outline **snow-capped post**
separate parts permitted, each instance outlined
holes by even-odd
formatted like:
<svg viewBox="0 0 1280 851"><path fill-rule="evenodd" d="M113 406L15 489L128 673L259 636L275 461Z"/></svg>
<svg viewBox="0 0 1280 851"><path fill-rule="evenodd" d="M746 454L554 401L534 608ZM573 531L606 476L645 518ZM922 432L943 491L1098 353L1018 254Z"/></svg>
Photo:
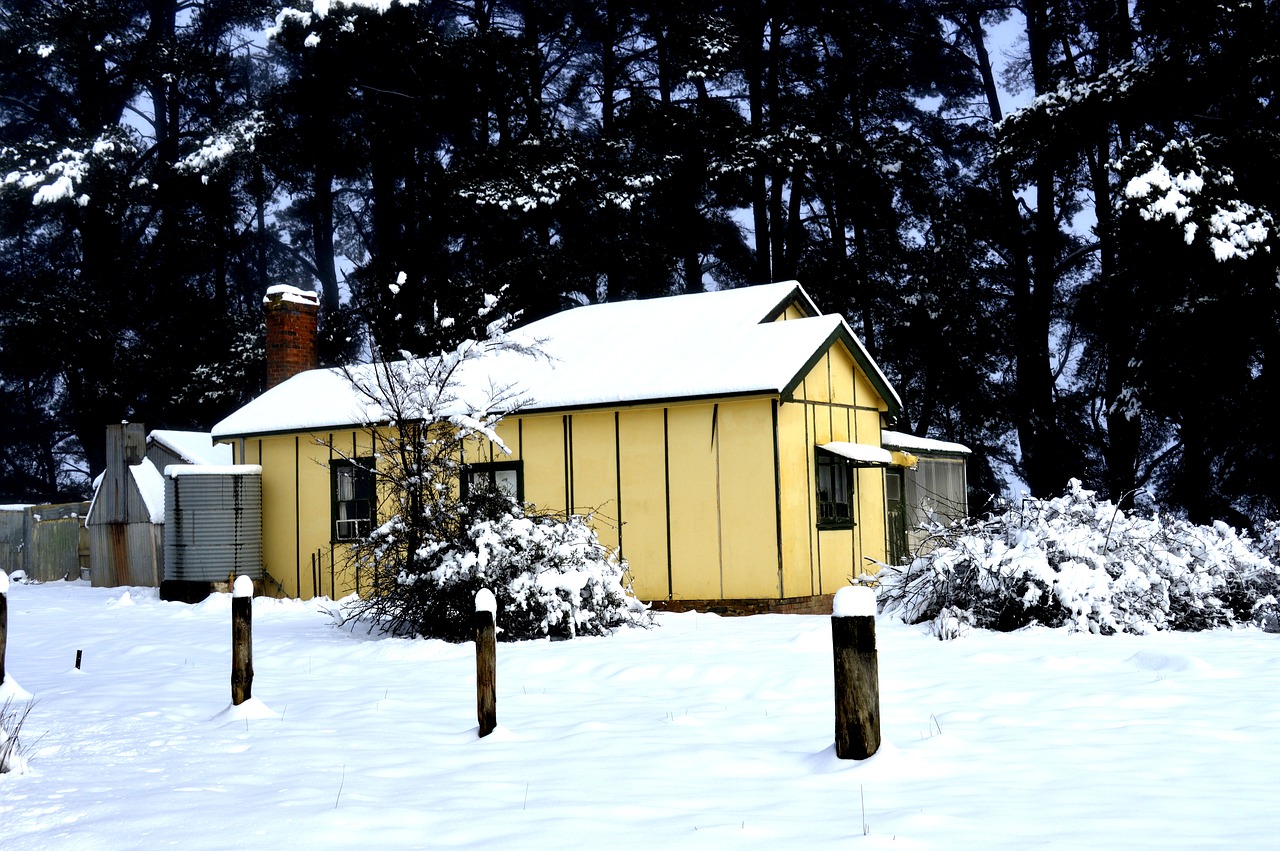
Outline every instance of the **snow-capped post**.
<svg viewBox="0 0 1280 851"><path fill-rule="evenodd" d="M496 617L497 605L495 595L488 589L483 588L476 593L475 603L474 626L476 654L477 700L477 714L480 738L489 735L496 727Z"/></svg>
<svg viewBox="0 0 1280 851"><path fill-rule="evenodd" d="M876 599L874 590L866 586L849 586L840 589L834 597L832 625L835 691L835 744L837 756L842 759L865 759L877 752L881 741L878 672L875 630Z"/></svg>
<svg viewBox="0 0 1280 851"><path fill-rule="evenodd" d="M5 657L7 641L7 631L8 613L7 598L9 582L9 577L4 571L0 569L0 686L2 686L5 678Z"/></svg>
<svg viewBox="0 0 1280 851"><path fill-rule="evenodd" d="M232 668L231 681L233 705L240 705L251 698L253 674L252 657L252 611L253 583L250 577L242 575L236 578L233 585L232 614Z"/></svg>

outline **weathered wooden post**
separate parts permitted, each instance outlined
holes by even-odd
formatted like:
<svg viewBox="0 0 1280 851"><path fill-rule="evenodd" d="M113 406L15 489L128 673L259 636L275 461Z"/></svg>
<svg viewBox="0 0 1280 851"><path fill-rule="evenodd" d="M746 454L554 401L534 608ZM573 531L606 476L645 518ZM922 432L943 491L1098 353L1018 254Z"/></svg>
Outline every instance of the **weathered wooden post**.
<svg viewBox="0 0 1280 851"><path fill-rule="evenodd" d="M474 631L476 650L477 712L480 738L489 735L496 727L496 617L497 605L495 597L489 589L480 589L475 597Z"/></svg>
<svg viewBox="0 0 1280 851"><path fill-rule="evenodd" d="M8 575L0 569L0 687L5 681L5 658L7 642L7 629L8 613L7 598L9 583Z"/></svg>
<svg viewBox="0 0 1280 851"><path fill-rule="evenodd" d="M233 705L240 705L251 698L253 674L252 659L252 610L253 584L251 578L243 575L236 578L233 587L232 612L232 668L231 681Z"/></svg>
<svg viewBox="0 0 1280 851"><path fill-rule="evenodd" d="M835 687L835 743L837 756L842 759L865 759L876 753L881 741L878 672L875 630L876 599L874 591L865 585L841 588L836 594L833 607L832 627Z"/></svg>

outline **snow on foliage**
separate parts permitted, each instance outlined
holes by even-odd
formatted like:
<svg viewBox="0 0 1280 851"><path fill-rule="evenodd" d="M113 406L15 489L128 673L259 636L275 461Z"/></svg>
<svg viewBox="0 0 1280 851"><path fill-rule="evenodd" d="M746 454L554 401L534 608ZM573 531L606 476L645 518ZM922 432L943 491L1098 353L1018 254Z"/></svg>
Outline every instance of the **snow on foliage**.
<svg viewBox="0 0 1280 851"><path fill-rule="evenodd" d="M1095 102L1113 102L1119 99L1133 87L1135 82L1147 69L1144 65L1131 61L1126 61L1109 68L1094 77L1062 80L1057 89L1037 96L1024 108L1011 113L995 127L998 137L1010 138L1018 133L1021 126L1034 120L1057 117L1084 104Z"/></svg>
<svg viewBox="0 0 1280 851"><path fill-rule="evenodd" d="M1125 179L1122 204L1137 211L1147 221L1169 220L1182 227L1185 244L1192 245L1203 227L1216 260L1251 257L1269 238L1273 222L1271 214L1237 198L1224 197L1235 185L1234 175L1227 168L1215 168L1207 162L1199 139L1169 141L1158 153L1144 142L1111 166Z"/></svg>
<svg viewBox="0 0 1280 851"><path fill-rule="evenodd" d="M239 151L253 151L257 136L264 130L266 123L263 114L256 110L250 115L236 121L224 131L212 134L204 140L198 149L190 153L177 163L176 168L181 171L198 173L217 166Z"/></svg>
<svg viewBox="0 0 1280 851"><path fill-rule="evenodd" d="M689 55L685 60L685 78L691 80L719 79L728 71L728 63L737 44L732 24L724 18L717 16L705 16L699 20L697 30L693 33L689 47Z"/></svg>
<svg viewBox="0 0 1280 851"><path fill-rule="evenodd" d="M1158 151L1145 141L1110 166L1118 174L1121 185L1120 204L1149 221L1170 221L1180 228L1185 242L1190 246L1201 235L1218 261L1249 257L1270 238L1272 215L1236 196L1235 179L1229 169L1212 164L1213 139L1191 138L1170 140ZM1028 155L1075 123L1086 124L1142 96L1159 76L1159 63L1127 61L1087 78L1064 80L1056 90L1039 95L1025 108L1015 111L996 125L997 157L1017 159Z"/></svg>
<svg viewBox="0 0 1280 851"><path fill-rule="evenodd" d="M408 6L418 6L418 0L313 0L311 11L309 12L286 6L277 13L274 26L268 28L263 34L269 39L277 37L288 25L294 24L307 29L314 21L325 19L332 11L349 10L356 12L367 11L383 14L395 5ZM315 48L320 42L320 35L315 32L310 32L304 42L305 46Z"/></svg>
<svg viewBox="0 0 1280 851"><path fill-rule="evenodd" d="M391 630L459 641L471 638L470 612L475 610L478 591L490 589L497 601L496 621L503 639L527 639L555 635L565 637L608 634L621 625L638 625L647 621L646 611L630 592L626 577L626 564L600 543L587 518L576 514L566 518L528 513L512 499L491 495L495 516L476 519L454 540L426 539L410 562L402 565L395 578L398 616L412 612L412 619ZM371 536L373 543L395 544L403 529L399 520L384 525ZM474 501L463 510L478 511Z"/></svg>
<svg viewBox="0 0 1280 851"><path fill-rule="evenodd" d="M1176 518L1129 514L1073 481L1064 495L1048 500L1027 502L997 515L935 530L937 547L905 567L883 567L879 594L886 610L911 623L928 622L939 638L955 638L971 626L1008 631L1033 624L1104 634L1125 633L1144 634L1159 630L1197 630L1255 622L1267 629L1277 619L1280 572L1276 565L1276 524L1269 524L1258 543L1223 523L1200 527Z"/></svg>
<svg viewBox="0 0 1280 851"><path fill-rule="evenodd" d="M95 168L115 168L119 158L136 156L138 149L120 130L110 129L96 138L74 147L66 146L58 147L51 143L39 143L26 150L8 147L0 149L0 163L6 163L8 170L3 179L3 185L31 192L33 204L47 204L70 200L81 206L88 205L90 197L81 192L81 187Z"/></svg>
<svg viewBox="0 0 1280 851"><path fill-rule="evenodd" d="M556 205L585 179L585 173L570 152L558 151L556 159L545 159L541 162L527 162L516 164L506 176L479 181L472 186L458 190L458 196L469 199L479 206L495 206L505 210L516 209L525 213ZM539 140L533 139L520 143L521 155L538 155L540 146Z"/></svg>

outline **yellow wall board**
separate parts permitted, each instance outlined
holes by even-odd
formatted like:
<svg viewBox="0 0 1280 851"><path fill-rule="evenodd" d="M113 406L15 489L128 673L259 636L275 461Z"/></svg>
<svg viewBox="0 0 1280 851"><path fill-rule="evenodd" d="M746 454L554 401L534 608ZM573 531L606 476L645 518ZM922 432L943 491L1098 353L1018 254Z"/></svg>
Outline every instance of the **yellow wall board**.
<svg viewBox="0 0 1280 851"><path fill-rule="evenodd" d="M558 414L521 416L521 437L523 445L524 499L541 509L552 511L565 511L569 510L566 474L565 437L565 418Z"/></svg>
<svg viewBox="0 0 1280 851"><path fill-rule="evenodd" d="M817 402L827 402L831 400L831 355L829 350L815 365L806 377L805 383L808 394L806 400Z"/></svg>
<svg viewBox="0 0 1280 851"><path fill-rule="evenodd" d="M839 404L848 405L855 405L855 377L858 371L852 356L842 342L838 342L829 349L829 359L831 379L831 401Z"/></svg>
<svg viewBox="0 0 1280 851"><path fill-rule="evenodd" d="M667 408L667 443L670 484L670 509L672 589L675 599L714 599L722 597L721 568L721 533L719 521L715 449L712 440L712 404Z"/></svg>
<svg viewBox="0 0 1280 851"><path fill-rule="evenodd" d="M814 557L816 538L814 524L812 454L813 439L808 426L808 406L801 403L784 403L779 405L778 416L783 558L782 596L804 596L818 593Z"/></svg>
<svg viewBox="0 0 1280 851"><path fill-rule="evenodd" d="M875 389L862 371L858 370L855 376L855 386L856 402L858 406L874 408L882 412L888 410L888 405Z"/></svg>
<svg viewBox="0 0 1280 851"><path fill-rule="evenodd" d="M258 443L263 471L263 528L270 533L264 535L264 570L283 587L286 596L297 597L299 592L297 549L297 516L295 496L300 478L295 481L295 471L299 472L295 442L298 437L288 435L263 438Z"/></svg>
<svg viewBox="0 0 1280 851"><path fill-rule="evenodd" d="M782 321L795 319L806 318L806 314L793 302L779 315L776 321Z"/></svg>
<svg viewBox="0 0 1280 851"><path fill-rule="evenodd" d="M498 424L495 430L498 436L506 446L508 452L504 453L500 447L490 444L490 453L491 461L517 461L522 459L521 451L522 443L522 425L520 417L511 417L503 420Z"/></svg>
<svg viewBox="0 0 1280 851"><path fill-rule="evenodd" d="M579 514L594 514L593 525L602 544L612 549L618 547L618 475L614 411L582 412L571 415L569 419L570 426L571 464L573 512Z"/></svg>
<svg viewBox="0 0 1280 851"><path fill-rule="evenodd" d="M879 411L860 408L853 411L854 421L854 439L860 443L876 446L880 445L881 417Z"/></svg>
<svg viewBox="0 0 1280 851"><path fill-rule="evenodd" d="M860 553L855 565L857 575L875 571L875 565L867 559L884 562L887 558L887 520L885 512L884 483L884 468L865 468L857 471L857 487L860 521Z"/></svg>
<svg viewBox="0 0 1280 851"><path fill-rule="evenodd" d="M831 594L849 583L849 578L854 574L854 566L857 550L857 539L861 529L860 525L850 529L821 530L817 533L820 558L820 569L818 594Z"/></svg>
<svg viewBox="0 0 1280 851"><path fill-rule="evenodd" d="M720 402L717 419L717 461L719 476L724 597L731 598L780 596L772 405L769 399Z"/></svg>
<svg viewBox="0 0 1280 851"><path fill-rule="evenodd" d="M637 408L619 411L619 473L622 497L620 504L622 554L629 562L635 594L642 599L667 599L669 595L664 424L663 408Z"/></svg>

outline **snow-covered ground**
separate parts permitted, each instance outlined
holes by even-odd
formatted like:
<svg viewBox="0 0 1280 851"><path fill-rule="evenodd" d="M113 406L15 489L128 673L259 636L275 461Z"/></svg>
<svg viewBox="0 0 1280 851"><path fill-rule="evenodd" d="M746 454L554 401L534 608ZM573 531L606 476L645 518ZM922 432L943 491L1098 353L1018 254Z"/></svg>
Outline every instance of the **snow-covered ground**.
<svg viewBox="0 0 1280 851"><path fill-rule="evenodd" d="M22 738L31 744L29 771L0 776L0 849L417 847L422 848L1143 848L1274 847L1280 831L1276 768L1280 745L1280 637L1256 630L1104 637L1037 629L1007 635L979 631L947 644L884 617L878 622L884 746L861 764L834 757L830 629L828 617L660 615L652 630L625 630L613 637L498 645L498 731L476 738L473 646L381 638L336 628L317 602L254 600L254 701L230 712L230 597L222 594L196 606L162 602L148 589L98 589L74 582L9 586L9 681L36 695Z"/></svg>

